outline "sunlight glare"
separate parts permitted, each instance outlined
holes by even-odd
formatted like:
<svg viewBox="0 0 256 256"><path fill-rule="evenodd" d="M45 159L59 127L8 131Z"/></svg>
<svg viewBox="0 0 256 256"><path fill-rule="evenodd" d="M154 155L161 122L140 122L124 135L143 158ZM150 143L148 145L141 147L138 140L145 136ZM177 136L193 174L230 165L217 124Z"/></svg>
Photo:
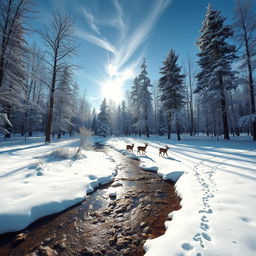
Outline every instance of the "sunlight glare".
<svg viewBox="0 0 256 256"><path fill-rule="evenodd" d="M107 71L110 77L112 77L116 75L117 75L118 72L117 67L111 64L110 63L107 67Z"/></svg>
<svg viewBox="0 0 256 256"><path fill-rule="evenodd" d="M123 86L125 82L126 81L130 79L134 76L134 73L132 69L127 69L122 72L118 73L117 74L117 69L116 69L111 65L108 66L109 74L109 75L112 74L112 76L110 76L109 80L102 84L102 96L108 100L112 100L113 101L117 104L121 103L121 102L123 99Z"/></svg>

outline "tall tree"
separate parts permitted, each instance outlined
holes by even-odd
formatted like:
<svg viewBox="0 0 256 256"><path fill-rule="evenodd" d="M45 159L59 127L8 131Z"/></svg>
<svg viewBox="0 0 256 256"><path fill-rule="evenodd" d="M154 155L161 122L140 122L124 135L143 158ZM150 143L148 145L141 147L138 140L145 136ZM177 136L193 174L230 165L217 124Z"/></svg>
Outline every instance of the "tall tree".
<svg viewBox="0 0 256 256"><path fill-rule="evenodd" d="M188 54L187 59L187 63L185 67L186 78L187 82L187 86L188 100L187 100L189 108L189 115L190 113L189 121L190 119L189 130L190 135L191 137L194 133L194 128L195 130L194 123L194 108L193 104L194 104L193 94L194 86L196 78L196 71L192 60L190 56Z"/></svg>
<svg viewBox="0 0 256 256"><path fill-rule="evenodd" d="M240 53L241 68L246 67L248 73L247 77L247 83L249 88L250 102L250 108L251 106L250 112L255 115L253 119L253 140L256 141L256 118L255 97L255 93L253 77L253 71L256 67L256 21L255 2L248 0L236 0L236 5L234 17L234 22L233 26L235 30L235 36L241 55Z"/></svg>
<svg viewBox="0 0 256 256"><path fill-rule="evenodd" d="M148 76L148 74L146 68L147 68L145 60L145 58L141 66L141 72L138 77L139 86L138 95L138 109L140 109L140 119L138 123L138 124L145 132L147 137L151 136L150 135L150 131L151 119L153 114L152 99L152 94L149 90L150 87L152 87L151 82Z"/></svg>
<svg viewBox="0 0 256 256"><path fill-rule="evenodd" d="M100 111L98 115L97 128L97 134L101 136L105 137L111 134L110 114L110 110L108 105L107 104L105 97L100 107Z"/></svg>
<svg viewBox="0 0 256 256"><path fill-rule="evenodd" d="M163 63L163 65L160 71L161 76L159 80L159 84L160 98L159 96L163 108L168 116L168 140L171 136L171 124L173 120L176 127L176 131L178 140L180 140L180 131L179 116L179 112L181 108L184 104L185 95L185 90L184 81L185 75L181 74L181 67L177 63L178 57L172 49Z"/></svg>
<svg viewBox="0 0 256 256"><path fill-rule="evenodd" d="M54 122L55 130L58 134L58 138L61 138L61 134L64 132L68 132L70 130L70 126L72 126L72 118L74 114L73 109L73 87L72 72L69 67L65 67L59 83L56 88L55 102L54 109Z"/></svg>
<svg viewBox="0 0 256 256"><path fill-rule="evenodd" d="M49 96L49 102L45 142L50 142L50 138L52 126L54 99L56 87L56 83L58 80L60 75L67 63L70 57L74 54L77 47L73 36L74 34L74 27L72 18L70 16L66 15L56 12L53 16L52 20L49 26L46 26L40 33L41 36L47 48L46 53L46 58L44 59L48 65L50 69L51 80L49 84L45 82L48 86L50 91Z"/></svg>
<svg viewBox="0 0 256 256"><path fill-rule="evenodd" d="M0 0L0 72L0 112L5 112L9 118L13 121L13 115L10 114L18 110L23 114L25 110L23 103L25 99L25 92L27 84L25 80L26 76L26 62L25 62L27 51L25 38L25 34L27 31L25 24L27 19L28 13L32 12L31 8L31 2L27 0ZM10 133L6 135L10 138Z"/></svg>
<svg viewBox="0 0 256 256"><path fill-rule="evenodd" d="M138 132L140 137L141 135L141 127L138 126L138 123L140 119L141 115L140 109L139 106L139 88L140 86L138 77L135 77L134 81L133 82L133 86L132 84L130 96L131 100L130 104L132 116L133 116L133 122L132 120L133 126L133 127L135 130L134 134L135 133Z"/></svg>
<svg viewBox="0 0 256 256"><path fill-rule="evenodd" d="M10 50L15 42L16 41L22 39L16 35L20 35L20 30L25 31L24 23L27 18L27 14L31 11L31 0L0 0L0 7L1 5L0 12L0 89L3 84L3 79L6 74L6 70L8 70L8 62L10 62Z"/></svg>
<svg viewBox="0 0 256 256"><path fill-rule="evenodd" d="M214 10L209 3L206 15L201 31L201 35L197 43L200 50L198 63L201 69L197 75L198 83L194 93L207 93L214 96L217 94L221 105L222 113L224 139L230 140L229 133L227 113L226 91L233 89L237 86L234 83L234 73L231 69L231 66L235 58L235 46L226 41L228 39L234 34L231 26L224 24L225 18L221 16L220 11Z"/></svg>

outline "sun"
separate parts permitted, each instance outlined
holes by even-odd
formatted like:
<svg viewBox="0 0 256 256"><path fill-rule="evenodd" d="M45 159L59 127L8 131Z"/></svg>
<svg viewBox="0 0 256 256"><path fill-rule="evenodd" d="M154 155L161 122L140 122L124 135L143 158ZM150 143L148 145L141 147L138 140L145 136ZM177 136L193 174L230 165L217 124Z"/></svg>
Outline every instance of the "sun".
<svg viewBox="0 0 256 256"><path fill-rule="evenodd" d="M109 80L101 84L102 86L102 90L101 92L103 97L107 99L107 100L111 100L117 104L121 103L124 97L123 93L124 95L123 89L125 81L126 81L130 79L134 76L132 69L127 69L122 72L117 72L118 69L116 67L112 66L109 65Z"/></svg>
<svg viewBox="0 0 256 256"><path fill-rule="evenodd" d="M111 100L117 104L121 103L121 102L123 99L123 91L122 84L118 84L117 81L113 80L110 80L102 84L102 96L108 100Z"/></svg>

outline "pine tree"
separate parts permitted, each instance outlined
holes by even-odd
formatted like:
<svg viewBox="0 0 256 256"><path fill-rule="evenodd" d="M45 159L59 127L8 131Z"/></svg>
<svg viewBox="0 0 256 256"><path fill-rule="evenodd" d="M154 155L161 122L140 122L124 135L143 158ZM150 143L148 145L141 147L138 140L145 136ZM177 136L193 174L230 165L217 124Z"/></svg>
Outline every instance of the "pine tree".
<svg viewBox="0 0 256 256"><path fill-rule="evenodd" d="M167 59L163 62L163 66L160 71L162 75L159 80L159 84L160 100L162 103L163 109L165 110L168 117L168 140L171 136L171 128L172 120L176 127L176 131L178 140L180 140L180 133L179 114L180 108L184 105L185 93L184 79L185 75L181 74L181 67L177 63L178 57L172 49L167 57Z"/></svg>
<svg viewBox="0 0 256 256"><path fill-rule="evenodd" d="M151 119L153 114L152 99L152 94L149 90L149 88L153 86L152 85L147 72L145 58L141 66L141 72L138 77L139 88L138 91L138 108L140 113L140 117L138 121L138 126L142 128L141 129L145 131L147 137L149 137L150 132L150 128L152 120Z"/></svg>
<svg viewBox="0 0 256 256"><path fill-rule="evenodd" d="M91 131L95 134L97 134L97 114L95 109L94 107L92 114Z"/></svg>
<svg viewBox="0 0 256 256"><path fill-rule="evenodd" d="M161 108L159 112L159 117L158 128L158 132L159 136L162 136L166 134L167 132L167 128L166 117L165 117L163 109Z"/></svg>
<svg viewBox="0 0 256 256"><path fill-rule="evenodd" d="M71 121L73 114L74 116L73 109L73 104L72 99L73 101L72 92L73 94L72 85L73 83L71 70L66 66L61 77L60 83L58 85L56 89L55 97L54 114L54 125L55 131L58 135L58 138L61 138L61 134L64 132L68 132L71 125L72 126L73 125Z"/></svg>
<svg viewBox="0 0 256 256"><path fill-rule="evenodd" d="M138 126L137 125L140 119L141 115L139 105L139 82L138 77L135 77L134 81L133 82L133 86L132 86L130 95L131 101L131 111L133 119L132 122L132 127L135 128L135 132L134 133L138 132L140 137L141 135L141 128Z"/></svg>
<svg viewBox="0 0 256 256"><path fill-rule="evenodd" d="M231 65L235 58L235 46L225 41L232 36L233 32L231 26L225 25L224 26L225 18L221 16L220 11L213 10L211 5L208 5L206 16L201 31L201 35L197 43L200 50L198 63L201 69L197 76L198 81L197 86L194 92L201 94L207 93L209 97L218 97L221 106L224 134L224 139L229 140L229 133L227 113L226 91L233 89L236 87L234 83L234 73L231 69Z"/></svg>
<svg viewBox="0 0 256 256"><path fill-rule="evenodd" d="M111 131L110 122L110 112L109 107L106 102L106 101L105 97L100 107L100 112L98 115L98 119L97 124L98 122L97 130L97 134L101 136L105 137L109 135L110 135Z"/></svg>
<svg viewBox="0 0 256 256"><path fill-rule="evenodd" d="M22 22L22 18L19 16L14 20L12 36L9 38L8 43L4 52L5 56L0 60L1 63L3 60L3 69L0 62L0 100L1 104L0 108L0 112L2 111L6 113L8 117L13 123L15 116L13 115L16 110L23 114L25 110L24 106L26 86L26 62L25 62L27 51L26 46L26 42L24 38L25 34L24 29ZM10 134L7 135L10 137Z"/></svg>

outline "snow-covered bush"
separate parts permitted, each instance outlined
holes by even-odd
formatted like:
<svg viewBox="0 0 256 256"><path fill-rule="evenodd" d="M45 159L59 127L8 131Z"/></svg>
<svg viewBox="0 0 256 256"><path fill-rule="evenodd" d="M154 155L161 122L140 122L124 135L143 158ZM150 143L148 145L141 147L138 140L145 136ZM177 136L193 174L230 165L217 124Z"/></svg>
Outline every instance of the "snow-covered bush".
<svg viewBox="0 0 256 256"><path fill-rule="evenodd" d="M74 148L69 148L65 147L63 148L59 148L52 151L51 155L55 157L55 158L62 159L71 159L76 156L76 149Z"/></svg>
<svg viewBox="0 0 256 256"><path fill-rule="evenodd" d="M93 132L92 131L87 129L84 127L80 127L79 129L80 139L80 143L77 151L77 155L82 149L86 148L90 148L92 146L92 142L91 137L93 134Z"/></svg>
<svg viewBox="0 0 256 256"><path fill-rule="evenodd" d="M251 114L243 116L239 119L239 126L242 127L250 125L256 120L256 114Z"/></svg>
<svg viewBox="0 0 256 256"><path fill-rule="evenodd" d="M9 127L12 127L12 125L7 116L5 113L0 113L0 131L2 131L4 135L5 134L9 134L8 130L6 129L5 128L6 123Z"/></svg>

